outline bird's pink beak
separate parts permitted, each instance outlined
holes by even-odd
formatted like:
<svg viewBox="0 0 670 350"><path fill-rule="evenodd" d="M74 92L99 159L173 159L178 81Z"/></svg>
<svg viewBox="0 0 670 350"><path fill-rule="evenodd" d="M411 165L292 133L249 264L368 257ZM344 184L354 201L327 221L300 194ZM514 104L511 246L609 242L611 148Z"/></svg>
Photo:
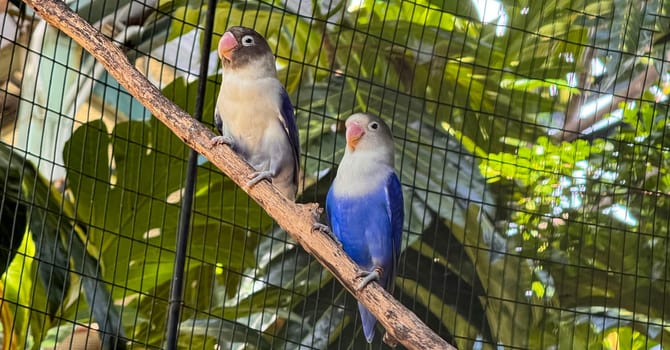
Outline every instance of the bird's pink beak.
<svg viewBox="0 0 670 350"><path fill-rule="evenodd" d="M364 129L357 123L352 121L348 121L345 125L346 125L346 135L347 145L354 151L356 147L361 138L365 133Z"/></svg>
<svg viewBox="0 0 670 350"><path fill-rule="evenodd" d="M219 42L218 49L218 53L221 58L226 58L229 62L231 59L231 54L234 49L239 45L235 37L232 33L227 31L222 37Z"/></svg>

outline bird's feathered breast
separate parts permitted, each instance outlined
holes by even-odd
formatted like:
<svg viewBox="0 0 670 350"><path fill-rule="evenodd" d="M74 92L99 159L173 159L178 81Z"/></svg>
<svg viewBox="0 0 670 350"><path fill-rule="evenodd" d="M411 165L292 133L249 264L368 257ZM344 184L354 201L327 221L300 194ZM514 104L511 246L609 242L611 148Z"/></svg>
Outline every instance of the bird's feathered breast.
<svg viewBox="0 0 670 350"><path fill-rule="evenodd" d="M388 160L385 155L374 150L366 151L358 150L353 152L347 151L340 164L337 175L332 186L333 190L333 194L339 197L355 197L364 196L385 183L388 177L395 171L392 164L388 164Z"/></svg>
<svg viewBox="0 0 670 350"><path fill-rule="evenodd" d="M230 103L256 104L265 102L272 103L278 112L281 105L281 92L283 88L279 80L274 77L267 77L252 79L244 79L240 74L231 73L224 76L222 83L220 96Z"/></svg>

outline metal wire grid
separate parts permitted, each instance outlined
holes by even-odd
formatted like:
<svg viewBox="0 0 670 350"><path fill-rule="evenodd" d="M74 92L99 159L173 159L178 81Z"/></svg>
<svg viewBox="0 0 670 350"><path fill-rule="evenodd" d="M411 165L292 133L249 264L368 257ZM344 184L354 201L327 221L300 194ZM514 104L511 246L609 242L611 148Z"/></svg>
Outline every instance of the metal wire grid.
<svg viewBox="0 0 670 350"><path fill-rule="evenodd" d="M428 24L379 32L363 17L379 8L396 4L366 3L365 11L340 3L306 5L290 2L284 6L252 3L219 4L227 15L217 19L216 34L229 25L243 23L269 35L294 103L301 133L305 180L301 201L323 201L334 172L324 172L336 165L342 150L341 121L349 112L363 108L386 117L395 132L398 170L405 190L407 227L396 296L445 339L462 347L546 348L558 343L580 346L595 338L605 344L615 335L620 345L628 332L640 332L648 348L667 342L663 329L667 318L665 299L667 276L665 240L668 225L666 195L661 185L644 180L638 191L652 191L657 199L624 194L623 221L611 212L623 208L604 203L593 213L582 206L564 208L561 204L576 199L561 193L538 197L528 184L541 185L520 175L515 181L492 184L486 181L481 164L543 174L537 178L560 178L554 189L580 198L618 201L607 193L611 190L632 189L637 178L632 170L619 186L602 175L630 159L607 150L608 145L626 154L629 145L650 150L635 160L663 167L668 151L654 147L665 140L665 128L659 128L655 143L617 138L622 129L608 128L601 142L571 143L589 153L583 160L566 146L553 153L594 164L602 171L599 176L537 167L523 149L538 151L537 143L512 150L511 144L500 145L501 137L539 140L541 127L556 128L557 118L539 112L530 118L519 118L519 110L539 111L533 88L516 89L492 98L502 109L462 100L480 98L474 74L512 79L494 58L472 63L457 59L469 49L482 56L487 46L467 47L460 35L477 26L475 20L457 20L447 42ZM165 348L170 265L173 258L181 189L185 179L187 149L136 105L129 106L130 97L84 54L62 59L77 49L65 37L34 23L30 46L17 42L13 51L28 53L19 98L30 110L24 122L33 125L44 107L57 117L43 124L44 140L26 152L12 146L8 165L20 170L5 175L1 217L4 227L20 228L20 212L27 209L31 219L44 215L30 226L35 251L18 250L5 280L5 301L14 308L14 322L2 326L24 337L13 341L24 346L40 340L63 346L69 337L95 342L99 333L88 329L97 321L101 333L131 341L134 347ZM363 344L354 300L245 196L200 158L186 271L185 297L179 330L179 347L219 347L358 348ZM119 20L114 11L120 4L105 3L103 12L92 3L74 6L91 21L117 25L139 19L140 27L113 28L110 32L165 93L192 112L197 82L198 42L205 12L192 7L149 5L151 15ZM535 8L521 7L508 23L481 30L482 43L504 42L505 35L485 40L502 28L524 36L520 49L536 57L547 39L564 49L583 43L558 31L534 33L515 25L515 18ZM565 90L554 82L556 74L531 59L528 66L514 73L517 85L532 80L550 94ZM433 94L418 93L423 87L396 72L430 72L456 64ZM319 45L313 56L331 56L327 68L298 52L299 42L288 46L284 36L299 32ZM648 253L652 256L638 263L657 267L634 273L624 264L603 269L592 262L617 262L632 249L631 260ZM209 122L219 79L211 68L205 93L205 122ZM26 92L36 71L47 75L46 101ZM69 95L88 123L97 106L105 122L81 124L65 100ZM23 160L27 155L60 192L47 189ZM626 224L626 218L642 218L645 207L651 208L652 228ZM492 154L515 153L497 163L467 143L469 139ZM406 1L403 10L416 14L431 8L425 4ZM60 162L48 140L73 151ZM565 61L562 71L577 72L577 59L558 55ZM667 108L662 102L651 105L660 124ZM103 322L92 310L102 302L109 312ZM556 18L561 12L546 6L536 15ZM635 304L623 297L631 287L635 296L650 302ZM458 8L438 11L444 18L464 12ZM590 15L591 8L574 6L568 10ZM473 124L489 133L488 138L470 131ZM394 20L389 10L375 24ZM328 19L305 15L333 11ZM557 99L550 109L560 110L566 106ZM324 26L337 35L318 36ZM30 304L17 296L27 288ZM585 91L601 95L601 88L588 86ZM9 191L19 180L24 184L20 191ZM602 28L602 18L596 16L594 28ZM608 298L599 294L599 288L616 296ZM56 301L44 306L44 295ZM639 109L640 121L650 111ZM59 41L38 40L39 34ZM649 42L643 29L639 41ZM160 61L173 62L176 66L155 64ZM584 255L591 264L572 257ZM195 25L191 32L179 23ZM582 139L595 137L581 130ZM463 120L479 115L477 123ZM631 19L637 8L628 7ZM107 290L115 303L104 298ZM422 56L431 58L427 68ZM520 103L504 103L503 97ZM520 217L532 217L519 225ZM73 80L79 88L68 89ZM647 127L642 121L634 129Z"/></svg>

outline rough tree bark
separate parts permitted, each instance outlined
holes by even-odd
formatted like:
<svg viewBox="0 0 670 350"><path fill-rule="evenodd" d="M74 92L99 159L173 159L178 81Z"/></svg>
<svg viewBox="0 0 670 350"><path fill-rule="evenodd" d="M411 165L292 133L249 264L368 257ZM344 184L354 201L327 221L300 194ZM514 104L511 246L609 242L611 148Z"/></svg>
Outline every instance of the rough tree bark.
<svg viewBox="0 0 670 350"><path fill-rule="evenodd" d="M46 21L69 36L95 57L119 83L189 146L207 158L247 192L257 202L306 250L310 253L338 279L346 289L365 305L386 329L390 335L409 349L456 349L433 332L415 315L396 300L377 283L373 283L360 291L356 291L355 287L359 281L358 268L330 237L312 229L315 222L313 211L319 207L315 204L301 205L286 199L269 182L263 181L251 188L246 188L247 177L252 171L249 165L227 146L223 145L210 148L209 140L214 136L213 132L201 124L169 100L138 71L132 66L123 52L108 39L75 13L61 0L23 0L29 5Z"/></svg>

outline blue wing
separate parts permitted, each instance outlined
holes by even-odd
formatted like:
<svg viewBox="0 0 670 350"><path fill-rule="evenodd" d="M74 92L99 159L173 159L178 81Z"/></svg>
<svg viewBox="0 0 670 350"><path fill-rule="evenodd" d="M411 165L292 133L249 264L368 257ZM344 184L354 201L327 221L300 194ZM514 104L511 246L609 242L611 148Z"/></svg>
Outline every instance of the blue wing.
<svg viewBox="0 0 670 350"><path fill-rule="evenodd" d="M395 173L393 173L388 179L385 188L387 203L387 211L391 221L391 239L393 247L393 264L391 276L385 287L387 290L392 291L393 287L393 282L396 271L401 250L403 225L404 219L404 205L402 187L398 178Z"/></svg>
<svg viewBox="0 0 670 350"><path fill-rule="evenodd" d="M295 161L294 168L294 180L296 184L298 183L299 171L300 147L297 124L295 119L293 107L289 97L285 89L282 86L281 93L281 108L280 113L281 121L287 134L294 156Z"/></svg>

